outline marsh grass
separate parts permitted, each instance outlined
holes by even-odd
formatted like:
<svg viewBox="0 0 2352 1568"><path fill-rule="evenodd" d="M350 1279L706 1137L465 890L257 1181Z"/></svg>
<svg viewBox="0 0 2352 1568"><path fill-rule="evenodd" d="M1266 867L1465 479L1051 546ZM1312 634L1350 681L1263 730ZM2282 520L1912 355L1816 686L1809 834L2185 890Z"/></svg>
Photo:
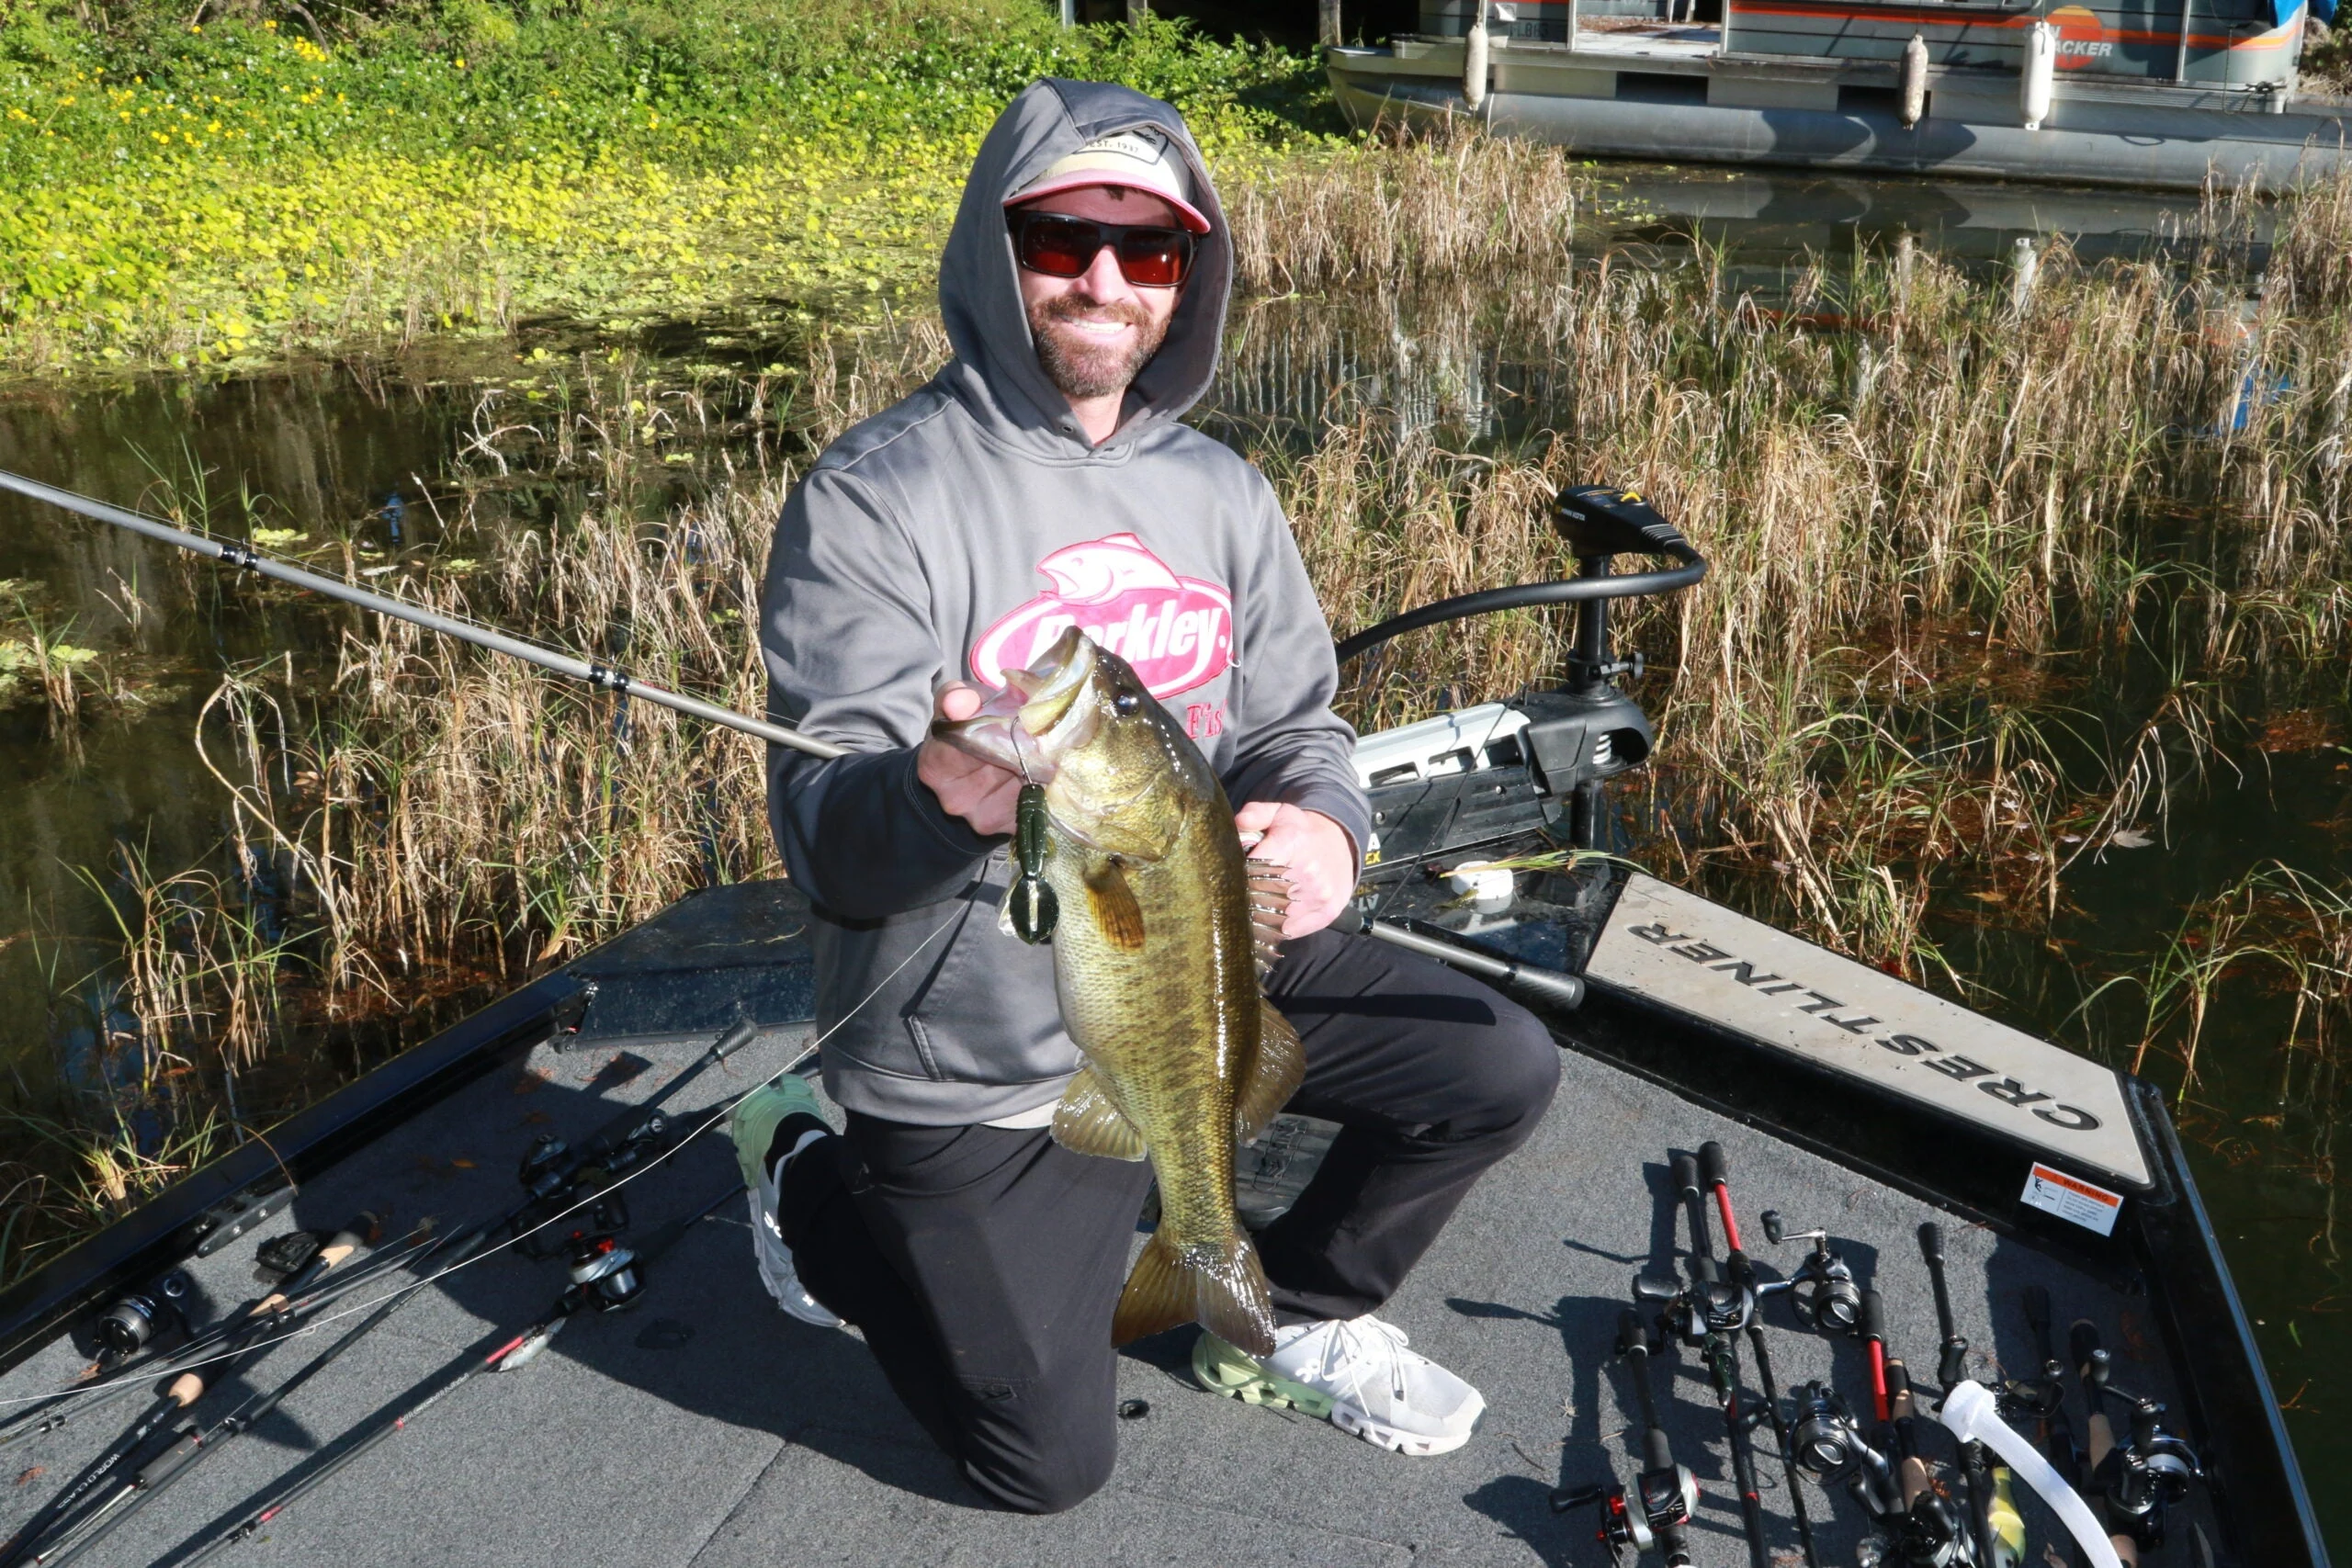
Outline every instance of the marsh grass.
<svg viewBox="0 0 2352 1568"><path fill-rule="evenodd" d="M2042 931L2065 907L2069 869L2126 833L2162 829L2167 800L2228 750L2229 695L2256 669L2284 692L2341 655L2352 575L2343 497L2352 361L2352 184L2313 189L2289 209L2267 288L2247 304L2242 200L2221 190L2164 258L2090 267L2053 246L2027 290L1906 251L1815 265L1770 301L1730 288L1720 255L1640 265L1576 235L1577 173L1555 153L1476 140L1382 144L1251 176L1232 197L1261 288L1329 293L1237 302L1226 375L1203 420L1231 434L1273 479L1332 624L1342 632L1439 596L1570 571L1547 502L1567 482L1634 485L1679 524L1713 565L1700 588L1623 613L1620 640L1645 652L1662 761L1621 796L1652 868L1706 886L1864 960L1962 992L1930 917ZM625 929L692 887L775 873L757 749L370 618L348 619L323 669L287 660L235 673L205 709L203 748L232 804L231 875L147 880L120 910L143 1051L170 1068L201 1061L162 1112L184 1145L272 1043L325 1024L396 1016L456 985L509 985ZM753 712L764 699L752 628L771 521L803 462L926 378L948 352L934 318L901 315L821 332L778 374L684 378L621 357L487 389L446 488L437 546L373 568L373 584ZM1525 613L1414 634L1351 673L1344 711L1366 728L1516 691L1557 668L1563 621ZM2189 1039L2217 952L2245 923L2135 970L2148 998L2143 1040ZM2264 942L2305 967L2312 1030L2341 1034L2340 927L2314 919ZM0 1174L71 1187L42 1213L99 1213L115 1189L87 1160ZM509 498L551 479L554 522L519 522ZM351 541L314 536L312 564L359 570ZM1537 197L1508 214L1481 196L1526 186Z"/></svg>

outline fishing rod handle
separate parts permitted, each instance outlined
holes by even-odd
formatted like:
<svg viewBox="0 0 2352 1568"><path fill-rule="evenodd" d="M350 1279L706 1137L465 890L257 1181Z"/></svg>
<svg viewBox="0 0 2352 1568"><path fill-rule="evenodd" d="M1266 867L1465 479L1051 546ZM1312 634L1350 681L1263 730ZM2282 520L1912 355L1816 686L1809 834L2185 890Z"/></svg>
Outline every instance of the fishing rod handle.
<svg viewBox="0 0 2352 1568"><path fill-rule="evenodd" d="M1371 919L1352 901L1342 904L1330 927L1345 934L1367 936L1441 962L1501 986L1517 988L1564 1010L1580 1007L1587 991L1583 977L1532 964L1500 959L1455 942L1431 938L1385 920Z"/></svg>
<svg viewBox="0 0 2352 1568"><path fill-rule="evenodd" d="M1728 1182L1728 1164L1726 1152L1719 1142L1709 1140L1700 1146L1699 1158L1702 1180L1714 1195L1727 1256L1744 1259L1744 1250Z"/></svg>

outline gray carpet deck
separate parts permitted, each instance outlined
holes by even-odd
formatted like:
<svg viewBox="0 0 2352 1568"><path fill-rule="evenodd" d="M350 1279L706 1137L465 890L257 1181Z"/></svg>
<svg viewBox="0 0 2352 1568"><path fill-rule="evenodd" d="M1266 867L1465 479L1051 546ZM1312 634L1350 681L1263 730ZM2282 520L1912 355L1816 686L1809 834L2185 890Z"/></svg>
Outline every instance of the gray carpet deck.
<svg viewBox="0 0 2352 1568"><path fill-rule="evenodd" d="M798 1325L775 1311L755 1278L740 1198L659 1262L635 1311L574 1321L529 1368L476 1380L214 1562L266 1568L369 1563L750 1568L751 1564L1176 1565L1603 1564L1589 1513L1554 1517L1546 1496L1560 1483L1630 1477L1632 1387L1610 1350L1631 1275L1675 1258L1665 1153L1716 1137L1727 1146L1750 1245L1788 1268L1765 1247L1754 1215L1767 1206L1837 1235L1859 1273L1886 1294L1892 1348L1931 1378L1938 1335L1913 1233L1935 1211L1571 1053L1559 1100L1532 1145L1482 1184L1385 1314L1487 1394L1488 1416L1465 1449L1440 1459L1400 1459L1321 1424L1203 1394L1183 1374L1191 1330L1137 1346L1122 1362L1121 1393L1149 1407L1123 1425L1120 1465L1108 1489L1067 1516L1026 1519L980 1509L893 1397L854 1336ZM562 1287L560 1264L497 1257L444 1280L83 1561L171 1563L247 1511L285 1473L361 1422L406 1404L457 1357L498 1344L547 1307ZM394 1232L427 1213L456 1224L510 1204L515 1157L536 1132L586 1133L611 1112L610 1097L647 1093L692 1052L639 1047L653 1066L607 1096L588 1088L609 1052L532 1057L543 1085L503 1070L315 1183L296 1204L300 1224L330 1227L361 1206L389 1212ZM2052 1290L2060 1324L2091 1315L2117 1354L2119 1383L2164 1393L2165 1373L2148 1312L2009 1240L1949 1223L1953 1292L1982 1378L2031 1370L2018 1289L2037 1279ZM1702 1368L1674 1356L1668 1425L1702 1485L1696 1554L1706 1568L1745 1563L1720 1422ZM129 1418L123 1406L0 1450L0 1531L21 1520ZM628 1190L639 1237L734 1180L729 1147L715 1131ZM1866 1401L1861 1347L1797 1331L1783 1301L1770 1307L1772 1351L1783 1388L1816 1376ZM1852 1503L1807 1485L1826 1563L1854 1564L1864 1525ZM684 1097L707 1105L786 1059L780 1041L753 1046ZM219 1306L254 1295L249 1247L201 1265L200 1282ZM0 1381L0 1396L52 1387L79 1359L61 1342ZM341 1324L275 1348L243 1386L270 1386L339 1332ZM1768 1458L1761 1488L1781 1563L1797 1561L1785 1487ZM207 1396L205 1413L225 1410L233 1387ZM2036 1559L2049 1533L2030 1506Z"/></svg>

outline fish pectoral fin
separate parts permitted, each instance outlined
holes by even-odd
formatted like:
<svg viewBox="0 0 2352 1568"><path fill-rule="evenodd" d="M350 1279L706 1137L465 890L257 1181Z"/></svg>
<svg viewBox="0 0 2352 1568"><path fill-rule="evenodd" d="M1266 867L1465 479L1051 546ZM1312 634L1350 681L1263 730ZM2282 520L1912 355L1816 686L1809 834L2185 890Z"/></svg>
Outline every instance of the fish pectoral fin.
<svg viewBox="0 0 2352 1568"><path fill-rule="evenodd" d="M1147 1156L1144 1136L1116 1106L1091 1067L1082 1067L1071 1081L1055 1112L1051 1130L1055 1142L1073 1152L1128 1161L1139 1161Z"/></svg>
<svg viewBox="0 0 2352 1568"><path fill-rule="evenodd" d="M1250 1065L1236 1087L1235 1115L1237 1139L1245 1143L1261 1133L1298 1088L1305 1075L1304 1048L1294 1027L1271 1001L1261 998L1259 1044Z"/></svg>
<svg viewBox="0 0 2352 1568"><path fill-rule="evenodd" d="M1179 1248L1158 1232L1148 1241L1129 1277L1114 1314L1112 1337L1115 1347L1194 1321L1247 1353L1261 1357L1273 1353L1275 1325L1267 1281L1250 1237L1238 1226L1222 1245Z"/></svg>
<svg viewBox="0 0 2352 1568"><path fill-rule="evenodd" d="M1282 933L1291 897L1291 886L1285 869L1253 858L1247 863L1247 886L1252 944L1259 978L1262 981L1281 956Z"/></svg>
<svg viewBox="0 0 2352 1568"><path fill-rule="evenodd" d="M1120 861L1107 857L1088 867L1084 879L1092 917L1107 942L1115 948L1131 952L1142 949L1145 939L1144 915Z"/></svg>

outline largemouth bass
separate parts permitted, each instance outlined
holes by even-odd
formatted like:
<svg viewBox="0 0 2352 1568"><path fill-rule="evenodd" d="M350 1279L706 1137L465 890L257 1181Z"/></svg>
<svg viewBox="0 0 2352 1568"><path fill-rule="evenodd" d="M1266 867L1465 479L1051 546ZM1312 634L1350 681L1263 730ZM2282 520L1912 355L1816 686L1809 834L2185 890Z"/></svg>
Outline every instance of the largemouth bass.
<svg viewBox="0 0 2352 1568"><path fill-rule="evenodd" d="M1006 924L1035 941L1049 933L1064 1025L1087 1059L1057 1108L1051 1134L1063 1146L1090 1155L1151 1161L1160 1191L1160 1222L1132 1270L1114 1316L1114 1345L1193 1321L1255 1355L1272 1353L1274 1323L1263 1269L1234 1211L1234 1149L1268 1123L1302 1080L1305 1056L1295 1031L1261 994L1260 960L1281 919L1253 882L1223 788L1198 749L1125 662L1071 627L1033 669L1007 671L1007 689L972 718L935 728L957 748L1020 772L1030 784Z"/></svg>

